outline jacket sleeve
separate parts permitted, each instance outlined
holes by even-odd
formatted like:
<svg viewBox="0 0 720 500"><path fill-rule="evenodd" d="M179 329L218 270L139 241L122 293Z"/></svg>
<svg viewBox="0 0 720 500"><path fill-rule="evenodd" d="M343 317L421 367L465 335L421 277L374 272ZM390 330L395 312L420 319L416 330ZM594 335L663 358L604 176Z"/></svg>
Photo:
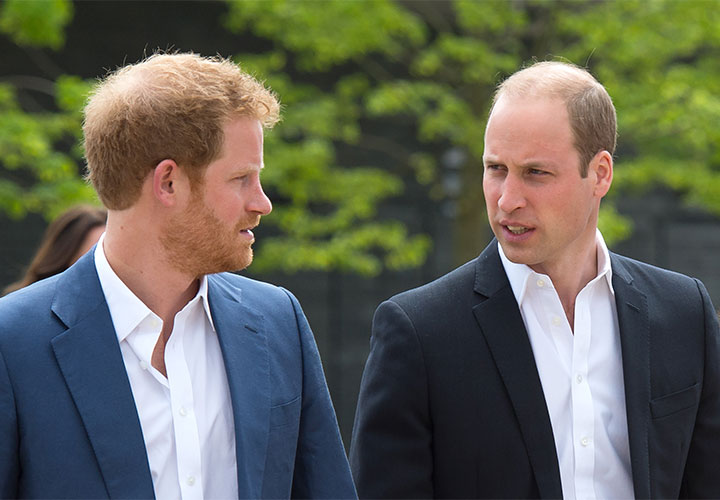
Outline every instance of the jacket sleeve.
<svg viewBox="0 0 720 500"><path fill-rule="evenodd" d="M291 497L304 499L319 498L348 499L357 498L347 458L341 438L334 410L326 383L319 353L311 330L298 301L290 292L286 291L290 298L294 309L301 340L303 370L302 403L295 465Z"/></svg>
<svg viewBox="0 0 720 500"><path fill-rule="evenodd" d="M386 301L379 306L374 316L371 339L371 348L362 379L354 426L350 455L352 468L360 498L432 498L434 494L433 479L432 435L427 384L427 377L422 348L415 328L405 311L394 301Z"/></svg>
<svg viewBox="0 0 720 500"><path fill-rule="evenodd" d="M15 498L17 494L19 472L18 449L18 436L16 412L13 390L2 351L0 351L0 498Z"/></svg>
<svg viewBox="0 0 720 500"><path fill-rule="evenodd" d="M684 472L680 494L681 498L720 498L720 330L716 311L703 284L696 280L702 300L705 318L705 349L704 372L701 396Z"/></svg>

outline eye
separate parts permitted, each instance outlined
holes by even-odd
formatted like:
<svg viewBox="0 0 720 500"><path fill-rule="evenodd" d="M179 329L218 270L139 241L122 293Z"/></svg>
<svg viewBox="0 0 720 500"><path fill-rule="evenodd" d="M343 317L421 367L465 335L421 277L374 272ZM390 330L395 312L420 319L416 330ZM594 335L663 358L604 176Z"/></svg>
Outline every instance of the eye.
<svg viewBox="0 0 720 500"><path fill-rule="evenodd" d="M502 171L506 170L506 167L502 165L496 164L488 164L486 165L485 166L485 170L488 171Z"/></svg>
<svg viewBox="0 0 720 500"><path fill-rule="evenodd" d="M533 168L528 169L528 171L529 174L535 176L548 175L548 172L546 171L541 170Z"/></svg>

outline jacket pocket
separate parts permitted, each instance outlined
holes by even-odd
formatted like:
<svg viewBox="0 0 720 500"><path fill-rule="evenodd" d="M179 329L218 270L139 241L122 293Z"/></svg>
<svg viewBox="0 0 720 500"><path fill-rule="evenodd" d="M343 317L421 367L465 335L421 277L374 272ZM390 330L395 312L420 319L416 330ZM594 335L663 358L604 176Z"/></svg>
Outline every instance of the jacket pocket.
<svg viewBox="0 0 720 500"><path fill-rule="evenodd" d="M654 419L665 417L697 405L699 401L700 389L700 383L695 383L694 385L676 392L651 400L650 405L652 416Z"/></svg>
<svg viewBox="0 0 720 500"><path fill-rule="evenodd" d="M278 405L270 408L270 424L271 428L282 427L293 423L299 420L302 399L301 395L288 402L280 405Z"/></svg>

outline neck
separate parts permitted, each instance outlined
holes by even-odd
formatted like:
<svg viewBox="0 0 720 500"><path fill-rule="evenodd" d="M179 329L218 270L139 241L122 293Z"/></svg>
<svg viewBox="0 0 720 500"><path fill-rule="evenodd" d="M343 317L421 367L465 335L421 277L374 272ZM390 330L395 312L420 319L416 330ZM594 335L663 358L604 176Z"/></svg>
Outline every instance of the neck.
<svg viewBox="0 0 720 500"><path fill-rule="evenodd" d="M549 276L558 295L571 328L574 328L574 309L576 297L585 286L596 277L598 272L597 263L597 245L594 234L590 244L585 244L582 250L557 262L546 264L540 270L531 265L534 271L543 273Z"/></svg>
<svg viewBox="0 0 720 500"><path fill-rule="evenodd" d="M112 269L123 282L145 305L162 319L165 324L171 325L176 314L196 295L199 285L198 277L186 275L173 268L165 257L163 248L156 231L150 228L150 224L138 224L128 220L132 216L126 213L124 217L109 217L103 245L103 250Z"/></svg>

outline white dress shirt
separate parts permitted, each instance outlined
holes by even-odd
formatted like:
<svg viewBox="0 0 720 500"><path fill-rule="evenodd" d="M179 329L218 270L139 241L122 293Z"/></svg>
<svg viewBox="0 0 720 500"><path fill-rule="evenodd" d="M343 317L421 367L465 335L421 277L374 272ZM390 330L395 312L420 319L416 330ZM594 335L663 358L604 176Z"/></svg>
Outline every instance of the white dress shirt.
<svg viewBox="0 0 720 500"><path fill-rule="evenodd" d="M217 335L215 331L208 303L207 278L202 278L197 295L175 316L172 332L167 342L164 356L167 378L151 365L151 356L163 325L163 321L129 290L109 265L103 249L104 235L95 249L95 264L119 342L143 433L156 499L214 499L237 498L238 494L234 422L227 377Z"/></svg>
<svg viewBox="0 0 720 500"><path fill-rule="evenodd" d="M528 333L550 417L559 464L563 496L566 500L581 499L634 499L629 447L621 351L609 253L599 230L596 237L598 275L583 288L576 298L574 314L575 329L571 329L557 293L549 276L534 272L529 266L510 262L499 246L499 252Z"/></svg>

